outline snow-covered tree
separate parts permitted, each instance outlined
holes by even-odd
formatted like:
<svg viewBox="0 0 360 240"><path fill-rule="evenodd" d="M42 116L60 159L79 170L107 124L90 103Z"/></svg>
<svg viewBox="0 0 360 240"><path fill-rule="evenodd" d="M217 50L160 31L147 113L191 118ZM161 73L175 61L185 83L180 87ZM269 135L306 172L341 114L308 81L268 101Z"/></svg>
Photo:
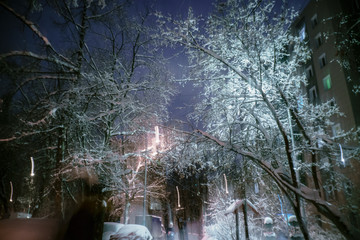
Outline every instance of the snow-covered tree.
<svg viewBox="0 0 360 240"><path fill-rule="evenodd" d="M112 143L112 152L118 154L114 162L109 166L117 168L114 170L109 170L106 180L104 191L110 193L109 201L113 206L110 213L111 219L117 219L117 220L123 216L124 224L128 224L131 206L134 202L140 203L144 198L144 192L146 187L146 199L155 199L159 202L163 201L166 196L165 191L165 176L163 167L161 163L162 154L157 152L162 148L161 144L156 145L155 140L155 134L145 133L135 134L132 137L128 136L127 143L114 139ZM145 170L147 177L145 186Z"/></svg>
<svg viewBox="0 0 360 240"><path fill-rule="evenodd" d="M112 181L120 181L115 176L127 175L128 170L126 165L121 166L116 162L124 158L121 152L114 152L111 147L111 141L123 139L123 143L139 132L143 134L150 130L149 118L159 122L167 117L166 106L174 91L169 84L171 76L164 68L164 59L150 36L150 29L146 11L135 16L126 15L127 11L136 13L126 1L109 2L105 1L36 1L38 8L23 13L22 5L13 7L1 2L2 11L24 28L26 32L14 31L20 39L26 39L25 45L19 45L21 49L10 49L0 55L2 83L7 87L1 91L3 123L6 127L1 136L1 148L13 149L21 145L21 151L17 153L12 152L20 162L28 161L30 156L34 157L36 164L36 173L33 180L39 189L38 202L46 204L49 194L55 197L57 215L64 214L64 204L72 204L88 192L81 180L93 185L105 185ZM50 27L43 26L45 22L49 23L54 22ZM10 171L6 178L16 177ZM22 180L13 180L14 185ZM109 171L120 171L109 175Z"/></svg>
<svg viewBox="0 0 360 240"><path fill-rule="evenodd" d="M318 175L320 162L318 156L324 153L338 155L338 141L325 133L331 125L331 117L341 114L337 107L327 102L315 106L307 101L307 96L303 90L307 83L305 75L298 70L309 60L309 50L299 37L291 35L289 28L296 15L292 9L279 8L275 1L249 1L229 0L217 2L215 12L204 20L195 17L190 9L187 18L183 20L173 19L158 14L158 23L162 26L161 39L170 46L183 46L189 57L189 81L195 79L199 84L203 84L202 101L198 105L192 117L205 127L207 131L197 130L197 133L227 150L241 155L250 160L269 175L289 201L296 216L305 239L310 238L301 209L301 199L313 205L321 214L329 219L347 239L355 239L358 231L349 224L338 206L331 204L323 198L322 185ZM300 182L299 171L306 176L311 184L305 185ZM351 133L345 133L348 139L352 137ZM333 163L339 167L341 162ZM304 165L298 159L304 159Z"/></svg>

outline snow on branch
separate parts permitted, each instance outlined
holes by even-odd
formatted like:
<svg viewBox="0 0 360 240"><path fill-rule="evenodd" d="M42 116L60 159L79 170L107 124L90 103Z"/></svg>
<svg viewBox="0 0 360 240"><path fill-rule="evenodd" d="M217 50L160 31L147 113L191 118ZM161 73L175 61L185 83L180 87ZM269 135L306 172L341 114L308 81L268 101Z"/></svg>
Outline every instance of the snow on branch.
<svg viewBox="0 0 360 240"><path fill-rule="evenodd" d="M38 60L46 61L51 62L62 65L66 67L70 68L70 71L74 71L76 68L74 65L67 63L56 58L53 58L45 56L39 55L35 53L28 51L12 51L4 54L0 54L0 60L2 60L4 58L19 56L31 57Z"/></svg>
<svg viewBox="0 0 360 240"><path fill-rule="evenodd" d="M0 5L14 15L19 19L33 31L45 44L47 46L53 49L52 45L51 44L47 38L40 32L33 22L32 22L28 20L23 16L22 16L14 11L13 9L8 6L3 2L0 2Z"/></svg>
<svg viewBox="0 0 360 240"><path fill-rule="evenodd" d="M0 2L0 5L11 13L16 17L19 19L35 33L44 43L47 47L48 47L55 53L67 62L69 62L65 65L72 65L70 60L60 54L55 50L50 42L47 37L43 35L33 22L27 19L23 16L15 12L11 7L7 6L4 2ZM71 66L72 69L73 66Z"/></svg>
<svg viewBox="0 0 360 240"><path fill-rule="evenodd" d="M343 228L351 230L355 234L357 234L357 230L352 228L348 221L345 218L345 217L339 210L336 206L322 199L321 198L318 190L307 187L308 186L301 185L300 188L293 186L293 184L282 177L283 173L280 169L273 169L270 164L262 160L257 158L253 155L248 156L250 159L255 161L259 164L262 169L266 171L269 175L278 185L283 191L288 192L289 190L295 194L312 203L318 210L322 214L336 223L338 227L340 224ZM207 133L200 130L195 131L199 133L223 147L228 146L223 142ZM240 154L244 154L244 156L247 156L246 153L231 146L229 149Z"/></svg>
<svg viewBox="0 0 360 240"><path fill-rule="evenodd" d="M21 138L37 134L40 134L46 132L51 132L59 128L63 128L63 126L61 125L50 129L38 131L28 132L24 132L19 135L12 136L8 138L2 138L1 137L0 142L9 142L15 140L17 140Z"/></svg>
<svg viewBox="0 0 360 240"><path fill-rule="evenodd" d="M26 124L33 127L34 126L36 126L42 124L46 124L46 120L50 117L55 117L57 109L58 108L54 108L47 112L49 113L47 114L42 118L34 122L26 122Z"/></svg>

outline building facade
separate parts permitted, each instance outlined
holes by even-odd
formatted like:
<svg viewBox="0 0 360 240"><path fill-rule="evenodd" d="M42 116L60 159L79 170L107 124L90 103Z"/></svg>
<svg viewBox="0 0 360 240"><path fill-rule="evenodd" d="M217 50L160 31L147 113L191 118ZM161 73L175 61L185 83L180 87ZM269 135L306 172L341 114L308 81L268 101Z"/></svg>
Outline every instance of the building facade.
<svg viewBox="0 0 360 240"><path fill-rule="evenodd" d="M318 157L321 162L328 162L333 170L333 174L323 173L320 168L319 174L322 184L322 196L325 200L335 203L345 213L348 220L355 228L360 228L360 195L359 191L360 177L358 173L360 169L359 156L355 154L346 154L359 148L359 135L350 141L345 142L340 138L344 132L360 128L360 93L356 93L356 86L360 85L359 40L360 25L359 21L360 5L360 0L310 0L297 19L293 26L293 30L311 48L311 60L304 64L303 69L308 79L306 90L309 102L315 105L329 101L331 105L338 106L343 115L333 117L331 126L328 130L328 134L332 137L333 147L338 149L338 154L331 156L325 154ZM315 215L319 221L320 225L323 225L323 216ZM316 209L307 209L312 212Z"/></svg>

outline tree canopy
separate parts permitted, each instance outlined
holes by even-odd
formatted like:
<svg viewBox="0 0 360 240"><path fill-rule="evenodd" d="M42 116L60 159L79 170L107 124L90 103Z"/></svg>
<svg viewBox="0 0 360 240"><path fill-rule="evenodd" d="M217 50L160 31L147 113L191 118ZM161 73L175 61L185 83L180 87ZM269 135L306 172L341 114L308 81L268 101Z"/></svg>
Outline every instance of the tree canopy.
<svg viewBox="0 0 360 240"><path fill-rule="evenodd" d="M183 46L190 60L188 81L195 81L204 87L202 94L203 101L198 104L192 117L203 125L205 129L196 131L201 136L227 150L241 155L250 160L269 175L287 197L292 205L305 239L310 238L301 211L301 199L305 200L334 223L343 235L350 239L356 239L357 232L339 210L340 206L332 205L322 197L323 192L318 173L319 167L326 162L318 156L337 156L338 140L327 134L327 130L332 124L333 117L341 114L337 106L327 102L315 105L308 101L305 89L308 81L300 68L310 59L309 50L305 42L298 36L292 34L291 25L297 15L292 9L277 9L275 1L242 1L231 0L217 3L215 12L205 19L195 17L190 9L186 19L172 19L159 14L159 23L162 27L161 37L175 46ZM343 134L344 139L351 141L358 141L353 132ZM306 185L300 182L299 172L305 175L312 184ZM334 164L340 166L341 162L337 160Z"/></svg>

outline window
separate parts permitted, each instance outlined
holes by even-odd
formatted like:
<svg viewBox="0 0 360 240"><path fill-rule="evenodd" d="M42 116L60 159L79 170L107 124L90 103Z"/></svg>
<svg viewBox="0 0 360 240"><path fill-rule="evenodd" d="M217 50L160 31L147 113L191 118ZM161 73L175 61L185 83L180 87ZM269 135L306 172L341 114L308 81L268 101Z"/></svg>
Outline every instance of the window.
<svg viewBox="0 0 360 240"><path fill-rule="evenodd" d="M310 103L314 103L312 104L316 103L317 95L316 86L314 86L310 88L309 91L309 99Z"/></svg>
<svg viewBox="0 0 360 240"><path fill-rule="evenodd" d="M311 79L313 76L313 70L311 65L307 67L306 70L305 69L307 79Z"/></svg>
<svg viewBox="0 0 360 240"><path fill-rule="evenodd" d="M332 185L328 185L324 187L325 197L326 200L335 199L335 189Z"/></svg>
<svg viewBox="0 0 360 240"><path fill-rule="evenodd" d="M317 144L318 148L322 148L323 147L325 143L322 138L323 137L319 137L317 140ZM318 136L320 136L324 135L324 130L319 127L317 128ZM321 161L325 161L328 162L330 161L326 158L322 158ZM328 160L325 160L326 159Z"/></svg>
<svg viewBox="0 0 360 240"><path fill-rule="evenodd" d="M336 105L335 99L331 99L330 102L330 106L333 107Z"/></svg>
<svg viewBox="0 0 360 240"><path fill-rule="evenodd" d="M344 191L347 196L351 196L352 194L352 186L351 181L346 181L342 184L344 184Z"/></svg>
<svg viewBox="0 0 360 240"><path fill-rule="evenodd" d="M323 68L326 64L326 56L324 52L319 58L319 62L320 68Z"/></svg>
<svg viewBox="0 0 360 240"><path fill-rule="evenodd" d="M154 198L150 198L150 209L153 210L157 211L161 210L161 202L159 202L159 200Z"/></svg>
<svg viewBox="0 0 360 240"><path fill-rule="evenodd" d="M321 215L315 215L315 218L317 223L321 228L322 226L322 222Z"/></svg>
<svg viewBox="0 0 360 240"><path fill-rule="evenodd" d="M305 24L306 23L302 24L300 28L299 29L299 30L298 34L301 41L303 41L304 40L306 36L305 28Z"/></svg>
<svg viewBox="0 0 360 240"><path fill-rule="evenodd" d="M315 40L315 44L316 48L319 48L323 43L323 39L321 33L320 33L316 35Z"/></svg>
<svg viewBox="0 0 360 240"><path fill-rule="evenodd" d="M313 29L318 23L317 14L315 14L311 19L311 24Z"/></svg>
<svg viewBox="0 0 360 240"><path fill-rule="evenodd" d="M354 3L355 3L355 7L356 9L360 9L360 4L358 0L355 0Z"/></svg>
<svg viewBox="0 0 360 240"><path fill-rule="evenodd" d="M323 81L324 89L327 90L331 89L332 84L331 81L331 77L329 73L327 76L323 78Z"/></svg>
<svg viewBox="0 0 360 240"><path fill-rule="evenodd" d="M340 123L338 123L332 126L332 132L334 137L335 137L341 134L341 128Z"/></svg>
<svg viewBox="0 0 360 240"><path fill-rule="evenodd" d="M259 192L259 186L257 182L255 182L254 186L254 190L257 195Z"/></svg>
<svg viewBox="0 0 360 240"><path fill-rule="evenodd" d="M303 107L304 105L304 100L302 96L301 95L297 101L297 108L299 112Z"/></svg>

